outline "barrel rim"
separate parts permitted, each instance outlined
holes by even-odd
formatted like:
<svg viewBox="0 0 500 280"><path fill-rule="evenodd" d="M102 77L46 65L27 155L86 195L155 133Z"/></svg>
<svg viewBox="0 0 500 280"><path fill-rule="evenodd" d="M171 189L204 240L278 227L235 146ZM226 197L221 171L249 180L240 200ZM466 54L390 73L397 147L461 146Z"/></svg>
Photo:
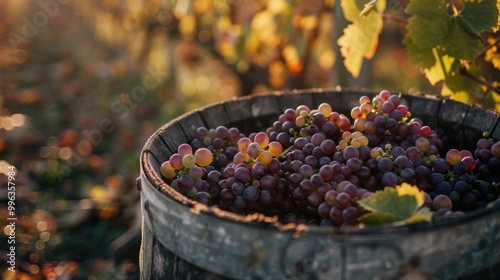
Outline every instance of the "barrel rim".
<svg viewBox="0 0 500 280"><path fill-rule="evenodd" d="M469 212L464 216L460 217L448 218L436 221L424 222L396 226L392 225L369 226L363 228L343 229L339 229L314 225L285 224L278 222L276 217L269 217L262 214L255 214L243 216L211 206L207 206L191 199L178 192L168 185L163 179L161 175L156 173L149 162L147 153L154 157L154 153L149 150L151 144L157 136L170 127L191 114L202 112L204 110L232 102L253 98L257 96L279 96L291 94L305 94L324 93L347 94L375 94L374 91L363 89L343 89L337 88L317 88L294 90L281 90L253 96L238 97L211 103L183 114L173 119L162 126L148 138L141 152L140 161L140 165L141 171L149 181L158 187L159 191L174 201L184 206L188 212L189 211L203 215L209 215L242 225L266 229L290 232L302 232L310 234L314 234L327 235L336 234L340 236L356 236L377 235L387 233L411 233L427 231L431 231L453 226L464 225L477 219L492 215L500 211L500 198L488 203L486 208ZM415 94L401 93L403 95L424 98L442 103L450 99L435 96L427 93L420 92ZM480 109L485 110L498 116L498 112L474 105L466 105L470 108L474 107Z"/></svg>

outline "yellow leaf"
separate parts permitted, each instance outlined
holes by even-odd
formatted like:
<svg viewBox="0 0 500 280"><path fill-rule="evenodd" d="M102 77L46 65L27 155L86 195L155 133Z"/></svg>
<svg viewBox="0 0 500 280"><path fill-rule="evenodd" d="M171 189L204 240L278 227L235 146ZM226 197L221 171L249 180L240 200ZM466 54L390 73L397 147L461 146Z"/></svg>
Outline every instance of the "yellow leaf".
<svg viewBox="0 0 500 280"><path fill-rule="evenodd" d="M341 5L346 18L353 22L345 28L343 35L339 38L337 42L341 49L341 53L344 58L344 65L354 78L358 78L364 58L368 59L372 58L378 45L378 38L383 26L381 14L385 9L386 0L379 0L372 9L366 12L365 16L360 16L361 8L363 1L357 0L352 1L342 1Z"/></svg>

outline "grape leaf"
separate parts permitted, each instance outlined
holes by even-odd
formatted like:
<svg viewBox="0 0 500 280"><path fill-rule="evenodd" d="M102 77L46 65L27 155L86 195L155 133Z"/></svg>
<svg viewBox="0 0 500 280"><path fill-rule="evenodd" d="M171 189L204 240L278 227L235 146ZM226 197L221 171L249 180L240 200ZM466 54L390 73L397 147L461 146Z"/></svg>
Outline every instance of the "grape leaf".
<svg viewBox="0 0 500 280"><path fill-rule="evenodd" d="M389 223L396 224L404 224L431 220L432 215L429 209L419 208L423 205L425 198L424 193L416 187L405 183L400 186L396 186L395 188L387 187L382 191L379 191L372 195L357 202L365 209L372 212L365 214L359 218L359 221L368 225L385 224Z"/></svg>
<svg viewBox="0 0 500 280"><path fill-rule="evenodd" d="M359 75L364 58L368 59L372 58L378 45L378 37L382 29L383 24L381 14L385 10L386 4L386 0L379 0L374 3L370 9L364 11L366 0L350 0L341 2L341 6L346 19L352 22L344 30L343 35L339 38L337 42L340 47L341 54L344 58L344 64L346 68L356 79Z"/></svg>
<svg viewBox="0 0 500 280"><path fill-rule="evenodd" d="M445 80L449 76L455 74L459 62L454 58L447 55L441 55L437 49L433 48L432 50L434 58L435 63L433 66L423 69L426 77L432 85L435 85L442 80Z"/></svg>
<svg viewBox="0 0 500 280"><path fill-rule="evenodd" d="M424 51L428 51L428 49L437 48L444 50L446 54L457 59L471 60L475 58L483 46L480 35L484 31L493 31L498 27L499 13L496 0L472 0L464 1L462 10L450 15L448 8L449 1L443 0L416 0L410 2L405 11L405 12L413 16L409 19L408 30L404 40L405 45L412 50L408 52L410 56L415 56L418 50ZM418 58L411 58L415 62Z"/></svg>

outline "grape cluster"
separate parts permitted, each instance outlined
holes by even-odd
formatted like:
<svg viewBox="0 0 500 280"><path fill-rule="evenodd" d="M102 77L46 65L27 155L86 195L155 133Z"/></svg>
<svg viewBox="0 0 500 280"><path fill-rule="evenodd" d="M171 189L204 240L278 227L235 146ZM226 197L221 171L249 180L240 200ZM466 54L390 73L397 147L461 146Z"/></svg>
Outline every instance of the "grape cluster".
<svg viewBox="0 0 500 280"><path fill-rule="evenodd" d="M404 182L417 186L425 193L426 201L424 205L435 212L435 219L463 216L468 211L482 208L499 196L500 144L486 138L479 139L475 152L451 149L441 158L442 142L434 131L419 119L413 118L407 107L401 103L400 96L384 90L372 99L366 96L360 97L359 104L350 111L353 122L347 116L334 111L330 104L322 103L315 110L304 105L286 109L271 126L259 132L243 135L237 128L220 126L214 129L197 128L197 137L188 144L181 144L176 152L161 167L161 174L173 188L196 201L242 215L254 213L276 216L284 223L312 224L325 226L346 227L358 225L358 217L367 212L356 202L386 187L393 187Z"/></svg>

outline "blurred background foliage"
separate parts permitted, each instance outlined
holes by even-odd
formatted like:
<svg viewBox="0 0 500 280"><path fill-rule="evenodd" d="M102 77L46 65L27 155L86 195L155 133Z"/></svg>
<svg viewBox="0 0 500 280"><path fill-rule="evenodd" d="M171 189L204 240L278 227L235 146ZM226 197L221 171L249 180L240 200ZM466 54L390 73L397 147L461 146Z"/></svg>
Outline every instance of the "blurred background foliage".
<svg viewBox="0 0 500 280"><path fill-rule="evenodd" d="M393 20L385 20L374 58L363 62L359 78L353 78L344 68L337 42L347 24L337 0L288 1L284 0L253 1L247 0L40 0L2 0L0 4L0 173L0 199L4 205L7 201L7 166L14 165L17 169L16 177L17 243L16 275L9 272L6 263L8 227L0 235L1 279L124 279L137 277L140 239L140 194L136 189L135 180L139 175L139 154L146 140L163 124L185 112L210 103L238 96L264 93L283 89L339 86L375 90L387 89L397 92L440 92L439 85L431 86L420 70L420 66L411 64L402 43L406 31L405 25ZM387 1L386 13L403 17L407 0ZM0 210L0 220L6 221L8 212L3 206Z"/></svg>

